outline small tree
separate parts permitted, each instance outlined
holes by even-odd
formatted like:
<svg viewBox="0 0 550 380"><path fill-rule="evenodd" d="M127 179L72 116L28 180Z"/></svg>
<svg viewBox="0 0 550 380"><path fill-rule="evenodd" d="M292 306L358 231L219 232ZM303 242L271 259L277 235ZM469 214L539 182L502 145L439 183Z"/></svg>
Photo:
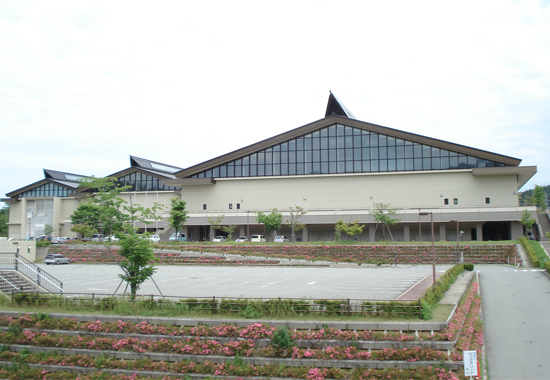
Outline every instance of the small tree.
<svg viewBox="0 0 550 380"><path fill-rule="evenodd" d="M185 210L186 206L186 202L176 197L170 199L171 203L171 207L170 214L168 219L170 226L174 227L176 232L176 236L180 236L178 234L180 230L187 220L188 218L188 211Z"/></svg>
<svg viewBox="0 0 550 380"><path fill-rule="evenodd" d="M546 200L546 194L543 187L538 185L535 185L535 187L533 191L533 195L529 199L530 203L532 203L543 210L543 211L547 209Z"/></svg>
<svg viewBox="0 0 550 380"><path fill-rule="evenodd" d="M55 230L54 227L48 224L45 224L44 229L44 234L48 236L48 237L52 235L53 234Z"/></svg>
<svg viewBox="0 0 550 380"><path fill-rule="evenodd" d="M536 223L536 219L532 217L531 213L526 209L522 212L521 222L524 226L527 232L531 232L532 226Z"/></svg>
<svg viewBox="0 0 550 380"><path fill-rule="evenodd" d="M231 242L232 238L232 233L233 235L235 228L238 226L234 225L230 224L231 225L221 227L221 230L228 234L228 238Z"/></svg>
<svg viewBox="0 0 550 380"><path fill-rule="evenodd" d="M283 215L274 207L269 214L262 212L256 211L257 216L256 221L264 225L265 231L272 232L273 238L276 233L281 227L283 223Z"/></svg>
<svg viewBox="0 0 550 380"><path fill-rule="evenodd" d="M2 209L0 209L0 236L8 236L8 232L9 212L9 205L7 204L6 203Z"/></svg>
<svg viewBox="0 0 550 380"><path fill-rule="evenodd" d="M218 216L212 216L207 218L209 223L211 226L209 236L211 241L213 240L214 236L213 232L217 229L220 229L221 222L223 221L224 215L223 213L222 215Z"/></svg>
<svg viewBox="0 0 550 380"><path fill-rule="evenodd" d="M101 211L99 205L89 201L87 201L79 204L79 205L71 215L71 221L74 226L85 225L92 228L96 230L100 230L102 225L102 218Z"/></svg>
<svg viewBox="0 0 550 380"><path fill-rule="evenodd" d="M127 235L123 236L119 243L121 248L119 252L126 260L119 263L125 273L118 276L130 285L132 299L134 299L137 292L144 281L155 273L156 269L154 264L155 256L148 239L144 239L133 231Z"/></svg>
<svg viewBox="0 0 550 380"><path fill-rule="evenodd" d="M335 230L338 231L337 237L338 235L339 240L341 240L341 234L345 234L351 237L351 236L359 234L363 232L364 225L362 225L358 224L359 220L358 218L356 221L350 223L346 223L341 219L339 219L336 224L335 226Z"/></svg>
<svg viewBox="0 0 550 380"><path fill-rule="evenodd" d="M90 238L93 234L97 233L97 229L94 227L84 223L85 224L78 224L70 228L70 230L79 234L81 238Z"/></svg>
<svg viewBox="0 0 550 380"><path fill-rule="evenodd" d="M375 234L377 228L379 224L382 224L383 235L383 239L386 240L386 237L384 227L388 230L393 241L393 237L389 228L389 226L398 223L401 219L397 217L396 218L397 210L390 208L390 204L378 203L373 203L374 208L368 212L373 216L373 217L377 224L376 223Z"/></svg>
<svg viewBox="0 0 550 380"><path fill-rule="evenodd" d="M305 228L304 224L299 223L299 218L306 214L308 212L299 206L290 207L290 215L289 219L285 220L285 224L291 227L291 241L294 242L296 241L296 237L295 232L300 231Z"/></svg>

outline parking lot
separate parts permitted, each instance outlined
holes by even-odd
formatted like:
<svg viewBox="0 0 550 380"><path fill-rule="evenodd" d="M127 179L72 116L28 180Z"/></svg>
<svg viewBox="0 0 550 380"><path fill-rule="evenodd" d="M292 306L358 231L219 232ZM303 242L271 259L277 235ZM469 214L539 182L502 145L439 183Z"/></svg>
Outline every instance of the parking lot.
<svg viewBox="0 0 550 380"><path fill-rule="evenodd" d="M416 266L378 267L346 267L342 268L316 267L251 267L243 266L223 267L201 266L160 266L153 278L163 295L189 298L198 297L236 297L269 298L283 297L288 298L315 298L338 299L348 298L361 299L394 300L424 278L432 273L432 265L418 265ZM38 265L64 283L65 293L82 293L113 294L119 285L118 293L124 293L126 283L122 283L118 275L123 271L116 265L89 265L75 264L54 266ZM138 294L160 294L152 280L147 280L141 287ZM438 272L445 272L451 266L443 265L437 267Z"/></svg>

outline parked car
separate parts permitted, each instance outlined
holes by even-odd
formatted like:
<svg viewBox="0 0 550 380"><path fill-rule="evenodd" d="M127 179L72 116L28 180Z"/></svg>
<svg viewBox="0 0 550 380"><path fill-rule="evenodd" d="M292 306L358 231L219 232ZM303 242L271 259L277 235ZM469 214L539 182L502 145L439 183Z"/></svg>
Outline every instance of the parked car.
<svg viewBox="0 0 550 380"><path fill-rule="evenodd" d="M252 234L250 242L251 241L252 242L266 242L266 241L263 236L264 235L253 235Z"/></svg>
<svg viewBox="0 0 550 380"><path fill-rule="evenodd" d="M120 239L113 235L110 235L106 237L105 236L104 241L109 242L118 242Z"/></svg>
<svg viewBox="0 0 550 380"><path fill-rule="evenodd" d="M279 243L289 242L289 240L286 236L280 235L276 236L275 235L274 242Z"/></svg>
<svg viewBox="0 0 550 380"><path fill-rule="evenodd" d="M149 240L154 243L158 243L160 240L160 239L159 235L154 234L149 237Z"/></svg>
<svg viewBox="0 0 550 380"><path fill-rule="evenodd" d="M227 240L228 239L224 236L216 236L215 238L214 236L213 242L226 242Z"/></svg>
<svg viewBox="0 0 550 380"><path fill-rule="evenodd" d="M102 234L93 234L92 239L90 240L95 241L104 241L104 235Z"/></svg>
<svg viewBox="0 0 550 380"><path fill-rule="evenodd" d="M240 243L249 241L248 237L246 236L241 236L236 239L235 238L235 242Z"/></svg>
<svg viewBox="0 0 550 380"><path fill-rule="evenodd" d="M71 261L72 260L60 254L49 254L45 257L44 262L47 265L53 264L55 265L64 264L70 264Z"/></svg>
<svg viewBox="0 0 550 380"><path fill-rule="evenodd" d="M184 242L186 241L186 234L181 232L177 232L179 233L172 233L172 234L169 239L169 242L173 242L177 241Z"/></svg>
<svg viewBox="0 0 550 380"><path fill-rule="evenodd" d="M69 240L69 238L67 237L54 237L51 239L51 243L54 244L62 244Z"/></svg>

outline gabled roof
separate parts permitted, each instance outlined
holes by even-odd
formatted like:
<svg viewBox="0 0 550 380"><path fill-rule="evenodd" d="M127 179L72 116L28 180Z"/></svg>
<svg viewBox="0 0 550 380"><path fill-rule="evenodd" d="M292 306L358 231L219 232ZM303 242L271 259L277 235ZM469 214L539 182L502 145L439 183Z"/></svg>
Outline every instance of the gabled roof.
<svg viewBox="0 0 550 380"><path fill-rule="evenodd" d="M130 162L132 167L138 167L148 171L152 173L163 175L168 175L173 177L173 174L177 172L182 170L182 168L158 162L137 157L133 156L130 156Z"/></svg>
<svg viewBox="0 0 550 380"><path fill-rule="evenodd" d="M80 185L79 179L88 177L84 175L75 174L57 171L47 169L43 169L44 175L45 178L36 182L23 187L6 194L6 196L10 197L14 197L21 193L25 192L32 189L43 185L47 183L54 183L69 189L74 190Z"/></svg>
<svg viewBox="0 0 550 380"><path fill-rule="evenodd" d="M334 115L341 116L353 119L357 119L356 118L347 107L345 107L341 101L331 92L330 93L325 114L325 118Z"/></svg>
<svg viewBox="0 0 550 380"><path fill-rule="evenodd" d="M519 166L521 159L511 157L441 140L365 122L342 116L333 115L314 122L294 129L240 149L204 162L175 173L176 178L186 178L203 171L271 147L287 141L335 124L339 124L389 136L459 153L501 163L507 166Z"/></svg>

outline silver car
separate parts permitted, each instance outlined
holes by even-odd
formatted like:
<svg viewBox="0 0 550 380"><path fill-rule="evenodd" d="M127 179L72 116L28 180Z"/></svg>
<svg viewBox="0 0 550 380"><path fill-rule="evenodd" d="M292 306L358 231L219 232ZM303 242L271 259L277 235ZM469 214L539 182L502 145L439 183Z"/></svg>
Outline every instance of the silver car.
<svg viewBox="0 0 550 380"><path fill-rule="evenodd" d="M71 259L60 254L48 254L44 260L44 263L48 265L52 264L56 265L63 264L70 264L71 260Z"/></svg>

